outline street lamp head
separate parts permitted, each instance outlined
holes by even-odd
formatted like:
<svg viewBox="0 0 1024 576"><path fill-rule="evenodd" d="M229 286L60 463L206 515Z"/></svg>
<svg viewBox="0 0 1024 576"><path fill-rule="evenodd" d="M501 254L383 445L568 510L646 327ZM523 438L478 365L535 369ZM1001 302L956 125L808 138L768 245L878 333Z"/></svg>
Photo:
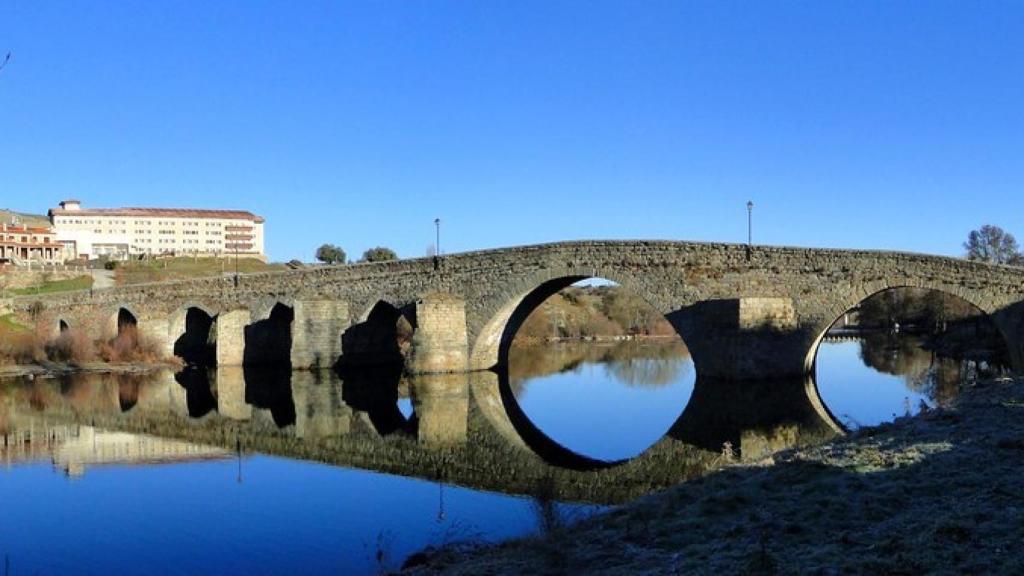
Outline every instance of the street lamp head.
<svg viewBox="0 0 1024 576"><path fill-rule="evenodd" d="M747 204L747 209L751 211L754 206L754 205L752 201L748 201Z"/></svg>
<svg viewBox="0 0 1024 576"><path fill-rule="evenodd" d="M434 223L435 225L439 225L441 221L440 220L439 218L435 218Z"/></svg>

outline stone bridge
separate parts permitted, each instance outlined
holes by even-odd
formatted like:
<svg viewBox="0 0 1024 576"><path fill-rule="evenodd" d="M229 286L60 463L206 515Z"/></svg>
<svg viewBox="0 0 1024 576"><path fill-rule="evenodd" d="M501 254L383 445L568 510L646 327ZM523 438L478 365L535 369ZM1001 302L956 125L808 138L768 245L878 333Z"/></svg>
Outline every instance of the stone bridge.
<svg viewBox="0 0 1024 576"><path fill-rule="evenodd" d="M80 327L96 337L112 335L131 322L168 352L193 360L207 358L222 366L272 364L302 369L340 364L358 366L405 360L407 372L424 374L484 370L504 365L513 337L530 311L555 292L585 278L608 278L640 296L672 323L690 349L698 374L707 377L750 379L803 375L812 371L818 344L834 320L872 294L894 287L921 287L956 295L988 314L1007 341L1014 368L1024 366L1024 268L994 266L952 258L895 252L792 248L663 241L581 241L519 247L380 263L310 268L286 272L209 278L35 297L20 297L5 303L18 316L56 334L61 328ZM405 322L412 344L401 350L395 336Z"/></svg>

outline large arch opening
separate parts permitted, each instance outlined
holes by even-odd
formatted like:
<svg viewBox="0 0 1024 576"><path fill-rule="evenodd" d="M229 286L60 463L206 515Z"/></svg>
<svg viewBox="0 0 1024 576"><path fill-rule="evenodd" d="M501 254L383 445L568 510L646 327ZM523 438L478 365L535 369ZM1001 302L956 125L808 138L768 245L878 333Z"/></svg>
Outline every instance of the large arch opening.
<svg viewBox="0 0 1024 576"><path fill-rule="evenodd" d="M243 359L243 364L247 366L270 366L284 368L291 368L292 328L294 317L294 308L281 303L276 303L271 310L267 318L254 322L244 328L245 345Z"/></svg>
<svg viewBox="0 0 1024 576"><path fill-rule="evenodd" d="M984 311L961 297L939 290L916 287L893 287L881 290L865 298L838 316L819 339L812 353L812 367L820 399L848 429L877 424L953 402L962 389L979 379L1009 372L1010 351L999 327Z"/></svg>
<svg viewBox="0 0 1024 576"><path fill-rule="evenodd" d="M174 355L182 359L186 365L195 366L214 366L216 362L216 333L214 329L216 317L197 307L189 307L185 313L184 331L174 344L173 351Z"/></svg>
<svg viewBox="0 0 1024 576"><path fill-rule="evenodd" d="M577 460L575 467L592 467L597 463L615 463L637 456L661 439L681 414L693 390L696 372L686 344L661 312L655 309L635 288L606 279L571 276L546 281L498 313L496 321L506 320L500 328L492 324L492 342L478 342L476 353L493 344L500 368L503 402L525 441L544 457L563 463Z"/></svg>

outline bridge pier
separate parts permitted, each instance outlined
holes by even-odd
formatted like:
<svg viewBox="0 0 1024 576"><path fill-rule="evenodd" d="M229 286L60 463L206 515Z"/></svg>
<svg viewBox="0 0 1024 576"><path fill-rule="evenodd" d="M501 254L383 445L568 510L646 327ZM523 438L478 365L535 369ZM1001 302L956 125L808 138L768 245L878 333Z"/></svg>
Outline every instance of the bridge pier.
<svg viewBox="0 0 1024 576"><path fill-rule="evenodd" d="M351 320L347 302L328 300L304 300L294 302L294 317L292 327L292 339L291 362L293 369L331 368L342 355L342 335Z"/></svg>
<svg viewBox="0 0 1024 576"><path fill-rule="evenodd" d="M434 374L467 372L469 368L468 340L465 307L465 303L462 298L451 294L435 293L424 296L416 302L416 328L412 338L412 349L406 372L413 374Z"/></svg>
<svg viewBox="0 0 1024 576"><path fill-rule="evenodd" d="M217 318L215 326L216 334L216 357L218 366L242 366L245 354L245 329L251 320L251 314L249 310L235 310L221 313Z"/></svg>
<svg viewBox="0 0 1024 576"><path fill-rule="evenodd" d="M682 336L694 360L696 371L701 377L735 380L758 380L783 377L802 376L808 372L807 359L810 337L808 331L801 329L798 324L792 298L777 298L748 297L744 298L704 301L667 315L670 321Z"/></svg>

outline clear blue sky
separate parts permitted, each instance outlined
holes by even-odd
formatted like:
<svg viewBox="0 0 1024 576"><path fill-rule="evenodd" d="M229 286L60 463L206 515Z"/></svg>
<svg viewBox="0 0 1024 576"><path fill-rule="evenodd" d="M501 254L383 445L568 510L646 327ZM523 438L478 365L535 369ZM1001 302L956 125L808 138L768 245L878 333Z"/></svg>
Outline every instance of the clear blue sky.
<svg viewBox="0 0 1024 576"><path fill-rule="evenodd" d="M957 254L968 230L989 222L1024 235L1024 2L664 2L440 1L418 2L57 2L4 0L0 6L0 53L14 53L0 77L0 206L39 213L68 196L92 206L170 206L247 208L267 217L268 250L274 259L305 258L322 242L338 243L354 257L375 244L389 245L405 256L421 256L433 241L433 218L441 217L444 252L579 238L645 238L745 241L747 199L754 200L756 243L878 248Z"/></svg>

